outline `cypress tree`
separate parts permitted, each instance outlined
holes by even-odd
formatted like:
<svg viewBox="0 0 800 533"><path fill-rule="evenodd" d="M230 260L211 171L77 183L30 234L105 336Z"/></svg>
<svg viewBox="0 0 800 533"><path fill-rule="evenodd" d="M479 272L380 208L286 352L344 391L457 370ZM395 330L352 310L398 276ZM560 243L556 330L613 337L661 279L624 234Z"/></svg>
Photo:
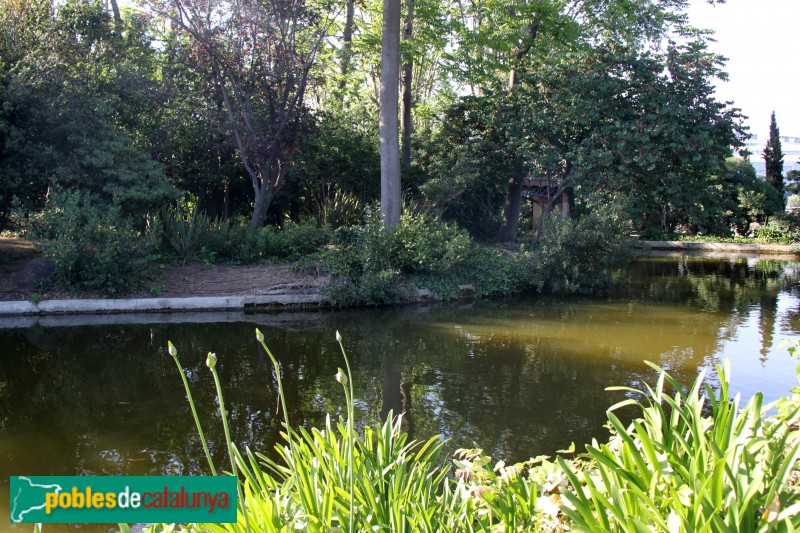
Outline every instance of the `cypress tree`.
<svg viewBox="0 0 800 533"><path fill-rule="evenodd" d="M783 155L778 127L775 116L774 110L771 116L769 138L763 152L766 168L766 177L770 184L782 195L784 187L783 180Z"/></svg>

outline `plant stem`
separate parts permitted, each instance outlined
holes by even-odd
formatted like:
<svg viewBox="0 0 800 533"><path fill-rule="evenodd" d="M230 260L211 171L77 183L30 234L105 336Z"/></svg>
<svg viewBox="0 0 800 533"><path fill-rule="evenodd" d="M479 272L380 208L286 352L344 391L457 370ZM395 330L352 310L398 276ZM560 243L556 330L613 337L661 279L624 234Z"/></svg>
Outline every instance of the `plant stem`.
<svg viewBox="0 0 800 533"><path fill-rule="evenodd" d="M172 343L168 341L168 351L175 362L179 370L184 386L190 406L194 419L212 475L216 476L217 474L210 453L195 406L186 376L177 356L177 351Z"/></svg>
<svg viewBox="0 0 800 533"><path fill-rule="evenodd" d="M343 385L345 392L348 418L347 422L348 444L348 468L350 501L349 510L350 517L349 524L349 533L354 531L354 475L353 467L354 461L354 430L353 423L354 413L353 396L354 392L352 376L348 358L342 343L342 338L337 330L336 337L343 355L347 372L347 383Z"/></svg>
<svg viewBox="0 0 800 533"><path fill-rule="evenodd" d="M218 398L219 399L221 416L222 420L226 443L231 464L231 473L235 476L237 471L232 447L232 443L227 418L227 413L224 402L220 381L215 367L212 367L211 370L214 380Z"/></svg>

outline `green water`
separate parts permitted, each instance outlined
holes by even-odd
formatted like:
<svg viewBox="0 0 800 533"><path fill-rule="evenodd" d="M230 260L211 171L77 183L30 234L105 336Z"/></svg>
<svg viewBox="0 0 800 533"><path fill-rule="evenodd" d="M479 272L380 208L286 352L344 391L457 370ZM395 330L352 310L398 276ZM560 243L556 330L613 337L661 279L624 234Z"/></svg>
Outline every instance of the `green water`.
<svg viewBox="0 0 800 533"><path fill-rule="evenodd" d="M267 359L255 341L254 327L259 327L281 363L292 424L321 425L326 412L341 413L343 395L333 376L343 363L334 337L337 330L342 334L355 376L357 418L373 425L390 411L405 412L404 428L420 440L441 433L449 450L477 443L497 459L520 460L604 436L605 408L621 398L604 390L607 385L638 385L656 376L642 361L651 360L670 370L683 383L689 384L699 371L731 358L734 388L747 396L762 390L770 400L787 392L796 382L795 363L778 344L785 339L800 338L799 263L746 259L652 258L635 262L611 294L592 298L530 298L380 309L274 315L225 315L100 317L106 325L58 326L75 320L55 317L30 328L8 327L21 321L0 321L0 531L8 527L8 476L13 475L184 475L208 472L177 371L165 348L169 339L178 347L218 464L224 465L222 429L216 410L212 379L204 364L206 352L216 351L235 442L268 452L276 442L280 426L275 380ZM132 325L107 324L116 320L140 322ZM220 322L173 323L184 319Z"/></svg>

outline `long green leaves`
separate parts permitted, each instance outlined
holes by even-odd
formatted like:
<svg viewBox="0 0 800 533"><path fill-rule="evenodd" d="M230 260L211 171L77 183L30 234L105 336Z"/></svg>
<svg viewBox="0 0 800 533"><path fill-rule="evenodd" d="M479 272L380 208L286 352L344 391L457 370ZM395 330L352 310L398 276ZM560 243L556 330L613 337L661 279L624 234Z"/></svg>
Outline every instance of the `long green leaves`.
<svg viewBox="0 0 800 533"><path fill-rule="evenodd" d="M577 459L539 457L515 464L496 463L480 449L456 450L453 475L441 459L442 442L437 436L425 442L410 441L401 430L402 415L391 416L378 428L366 426L361 434L355 430L353 379L341 337L336 334L346 364L333 376L343 387L347 416L335 421L329 414L322 429L290 428L279 362L266 345L263 334L257 330L257 338L269 356L276 374L285 428L275 459L247 449L242 454L230 440L222 392L216 372L216 357L210 354L206 362L214 375L232 469L240 481L238 522L233 524L207 524L187 526L188 530L222 532L323 531L561 531L567 528L586 531L743 532L791 531L800 527L800 430L800 387L775 404L764 406L759 393L740 409L740 398L730 396L728 362L718 369L720 387L711 389L702 372L688 390L660 367L647 363L660 373L656 383L641 390L614 386L629 398L609 408L608 417L612 435L607 443L592 442ZM626 426L615 412L622 407L635 407L641 415ZM184 383L210 464L211 460L184 375ZM168 349L180 368L174 346Z"/></svg>
<svg viewBox="0 0 800 533"><path fill-rule="evenodd" d="M789 476L796 471L800 449L797 432L798 409L774 418L763 418L768 409L762 406L762 394L757 394L740 410L738 397L729 397L729 366L727 362L718 371L721 384L717 393L705 383L702 372L687 393L664 369L649 364L661 373L656 387L643 392L628 388L614 388L643 396L642 401L629 399L611 408L607 414L614 433L609 443L588 445L584 461L571 464L558 459L573 488L564 494L569 504L562 509L581 528L593 531L636 531L648 530L677 532L730 531L791 531L800 526L800 493L789 486ZM636 405L643 415L626 428L612 411L624 405ZM665 385L675 392L671 395L665 393Z"/></svg>

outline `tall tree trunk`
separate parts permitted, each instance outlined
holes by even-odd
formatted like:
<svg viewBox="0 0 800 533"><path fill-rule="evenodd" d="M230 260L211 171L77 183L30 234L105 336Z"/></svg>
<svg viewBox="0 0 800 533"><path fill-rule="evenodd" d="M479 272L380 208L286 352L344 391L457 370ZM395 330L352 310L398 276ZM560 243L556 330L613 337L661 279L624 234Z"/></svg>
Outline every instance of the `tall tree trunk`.
<svg viewBox="0 0 800 533"><path fill-rule="evenodd" d="M227 179L225 179L224 184L223 195L224 193L223 202L223 220L226 221L230 219L230 181Z"/></svg>
<svg viewBox="0 0 800 533"><path fill-rule="evenodd" d="M354 25L354 0L347 0L346 5L346 16L343 34L343 42L341 62L341 75L338 86L341 91L345 89L349 72L351 60L352 46L352 37Z"/></svg>
<svg viewBox="0 0 800 533"><path fill-rule="evenodd" d="M388 228L395 225L400 221L401 201L400 164L398 129L398 92L400 57L399 53L401 8L400 0L383 0L381 80L379 126L381 169L381 217Z"/></svg>
<svg viewBox="0 0 800 533"><path fill-rule="evenodd" d="M260 187L255 186L254 189L255 193L254 198L254 206L251 218L251 228L255 230L259 228L265 212L264 206L265 202L265 191Z"/></svg>
<svg viewBox="0 0 800 533"><path fill-rule="evenodd" d="M514 177L509 181L507 198L504 207L503 217L497 238L498 243L512 244L516 243L521 209L522 193L522 186L521 177Z"/></svg>
<svg viewBox="0 0 800 533"><path fill-rule="evenodd" d="M522 175L510 180L503 216L497 239L499 243L516 244L517 237L522 198ZM539 28L538 23L529 25L526 37L516 49L514 55L514 60L509 76L509 93L513 93L518 80L518 74L517 67L520 62L530 50L538 35ZM542 0L535 0L538 4Z"/></svg>
<svg viewBox="0 0 800 533"><path fill-rule="evenodd" d="M400 82L401 86L401 162L405 168L410 168L412 159L411 144L411 137L413 132L412 111L413 58L411 54L407 52L403 63ZM406 41L412 37L413 31L413 27L414 11L416 0L406 0L407 7L403 33L403 40Z"/></svg>
<svg viewBox="0 0 800 533"><path fill-rule="evenodd" d="M122 27L122 20L120 12L118 5L117 0L110 0L111 5L113 13L115 25L115 30L121 31Z"/></svg>
<svg viewBox="0 0 800 533"><path fill-rule="evenodd" d="M517 237L522 198L522 176L517 176L509 180L508 192L504 208L503 217L498 234L497 241L501 243L507 243L512 244L517 242ZM516 67L512 69L509 76L509 92L513 92L518 78Z"/></svg>

